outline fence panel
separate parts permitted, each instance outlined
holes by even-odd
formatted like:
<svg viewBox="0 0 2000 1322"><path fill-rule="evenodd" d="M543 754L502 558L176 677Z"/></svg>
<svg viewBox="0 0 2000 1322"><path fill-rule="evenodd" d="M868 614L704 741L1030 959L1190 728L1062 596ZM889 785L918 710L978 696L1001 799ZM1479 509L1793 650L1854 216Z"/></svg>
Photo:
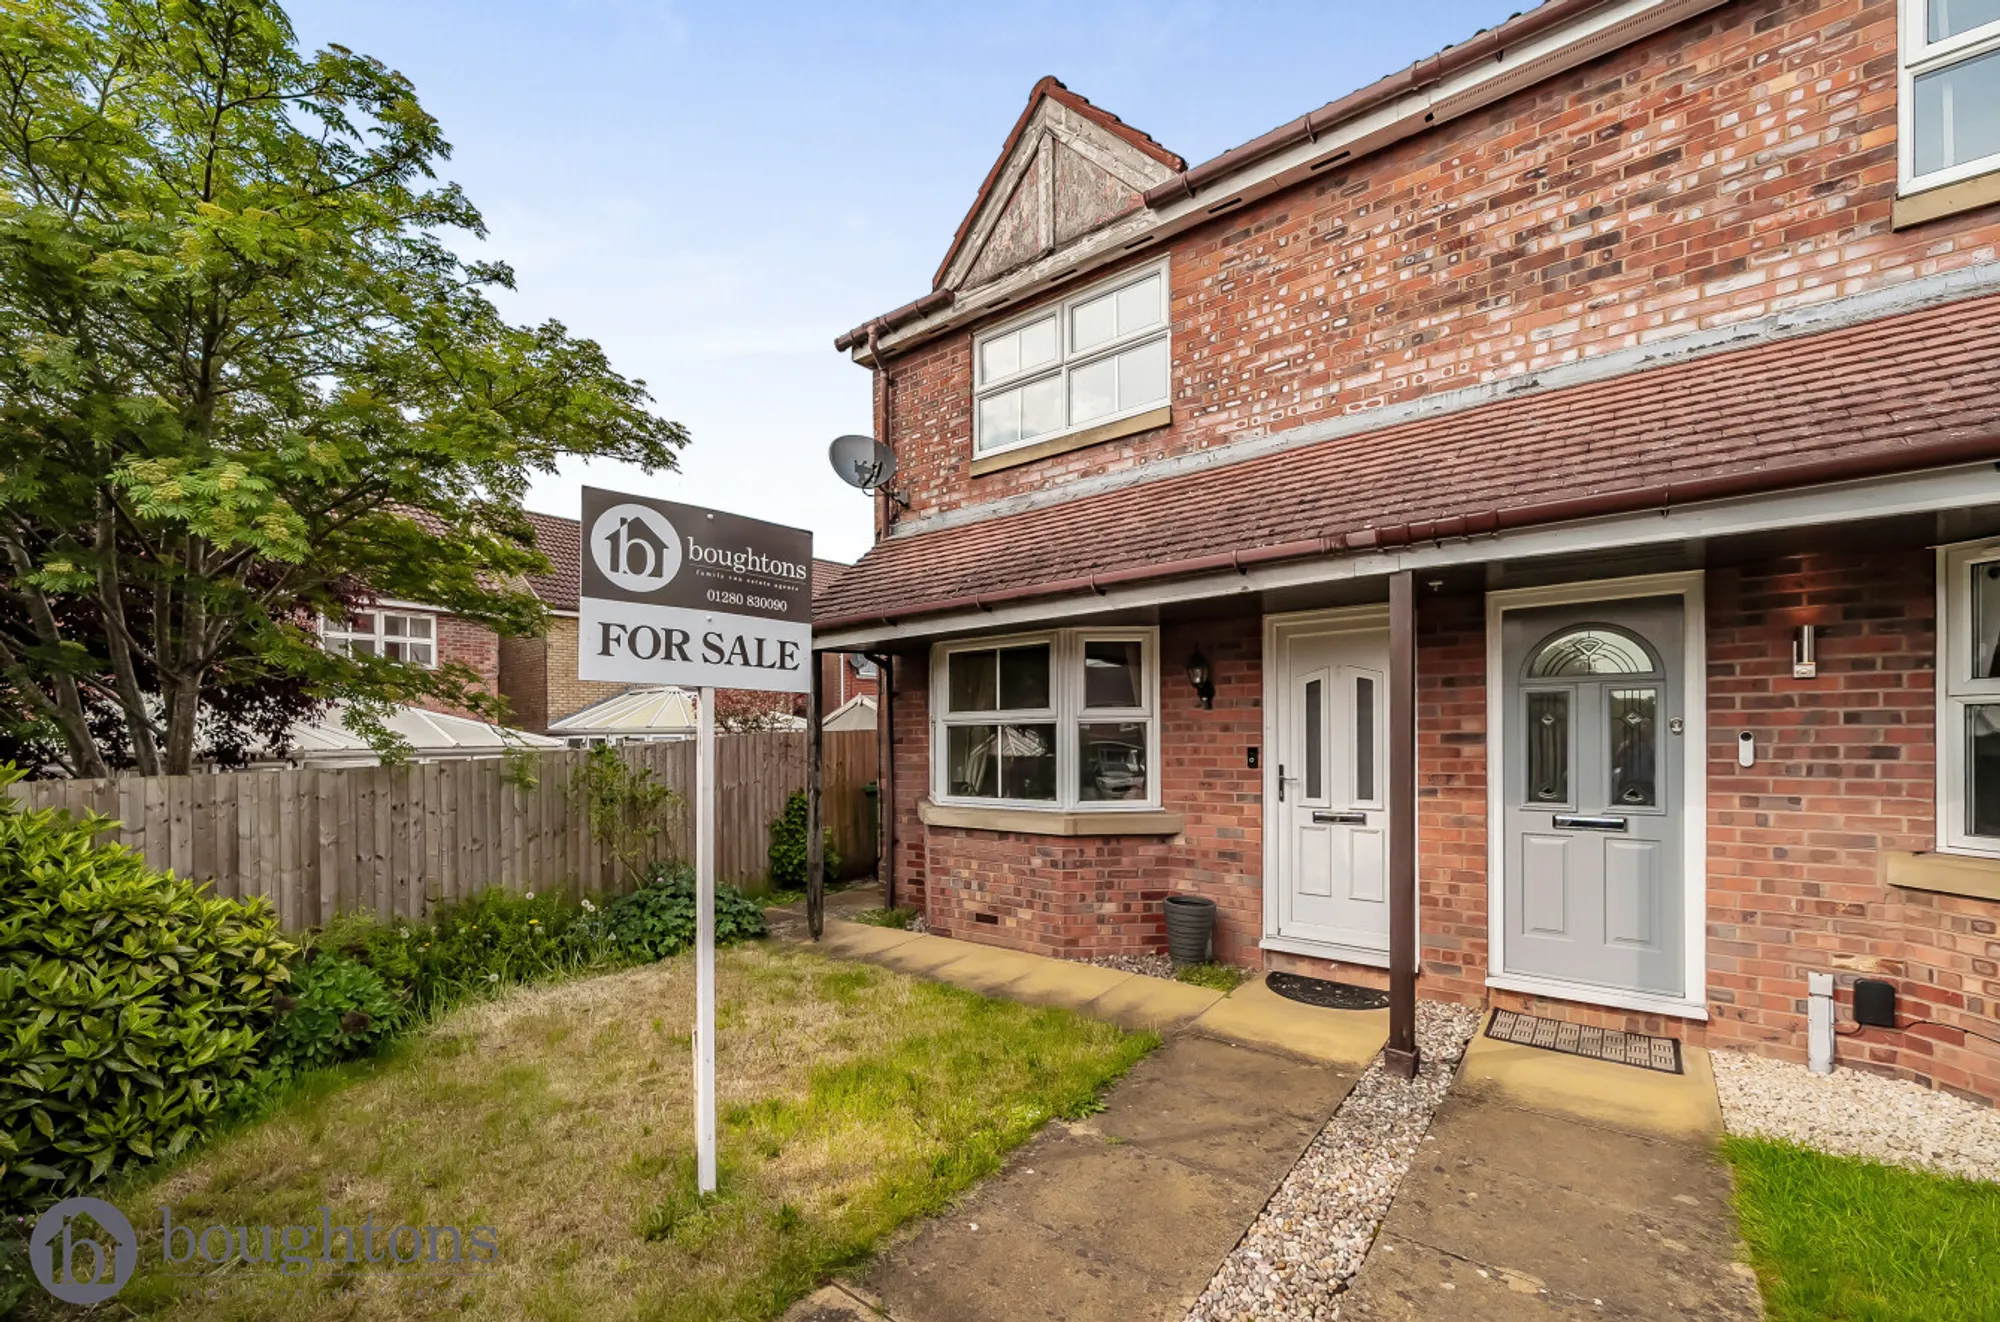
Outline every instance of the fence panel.
<svg viewBox="0 0 2000 1322"><path fill-rule="evenodd" d="M498 759L393 767L257 770L209 776L18 782L7 791L31 807L98 813L116 820L103 836L143 852L151 865L212 881L219 896L268 895L287 927L304 928L350 910L421 918L432 906L494 886L560 888L572 895L622 889L629 884L612 852L595 839L571 783L587 754L564 751L540 754L532 765L532 783ZM717 869L719 880L757 890L767 883L769 826L806 779L806 734L789 732L719 736L717 754ZM824 735L824 812L848 878L870 874L875 868L873 802L864 789L877 778L877 739L871 730ZM695 749L691 742L629 745L622 754L675 791L648 851L649 859L692 858Z"/></svg>

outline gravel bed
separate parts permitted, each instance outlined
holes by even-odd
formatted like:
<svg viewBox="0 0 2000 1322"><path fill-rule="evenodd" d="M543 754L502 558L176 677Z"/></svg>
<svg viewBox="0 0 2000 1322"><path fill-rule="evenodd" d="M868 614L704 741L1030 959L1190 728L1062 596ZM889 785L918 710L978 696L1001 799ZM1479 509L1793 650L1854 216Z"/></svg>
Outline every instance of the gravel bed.
<svg viewBox="0 0 2000 1322"><path fill-rule="evenodd" d="M1850 1068L1836 1068L1831 1075L1814 1075L1805 1065L1720 1049L1711 1054L1726 1125L1732 1133L1787 1140L1822 1151L1989 1181L2000 1180L2000 1112L1944 1092Z"/></svg>
<svg viewBox="0 0 2000 1322"><path fill-rule="evenodd" d="M1338 1317L1338 1296L1364 1259L1401 1180L1412 1163L1431 1118L1452 1083L1459 1060L1482 1019L1479 1008L1418 1001L1418 1038L1422 1061L1417 1079L1405 1081L1385 1072L1379 1056L1295 1166L1187 1315L1187 1322L1244 1322L1248 1319L1329 1322Z"/></svg>
<svg viewBox="0 0 2000 1322"><path fill-rule="evenodd" d="M1165 954L1145 954L1141 955L1106 955L1075 961L1118 971L1170 980L1175 976L1171 958Z"/></svg>

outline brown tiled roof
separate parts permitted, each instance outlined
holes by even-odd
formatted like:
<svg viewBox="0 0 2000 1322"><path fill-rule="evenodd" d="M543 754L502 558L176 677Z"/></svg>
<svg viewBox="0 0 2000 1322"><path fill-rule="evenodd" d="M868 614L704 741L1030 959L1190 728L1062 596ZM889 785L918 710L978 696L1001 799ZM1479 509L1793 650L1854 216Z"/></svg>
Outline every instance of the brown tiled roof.
<svg viewBox="0 0 2000 1322"><path fill-rule="evenodd" d="M822 628L1028 598L1088 592L1123 583L1468 535L1942 464L2000 457L2000 295L1650 368L1607 380L1536 393L971 523L881 541L816 602L816 623Z"/></svg>
<svg viewBox="0 0 2000 1322"><path fill-rule="evenodd" d="M551 561L550 573L528 576L527 582L532 590L550 610L577 611L580 582L581 531L579 522L574 519L529 511L526 515L534 530L536 548Z"/></svg>
<svg viewBox="0 0 2000 1322"><path fill-rule="evenodd" d="M837 590L839 582L852 567L850 564L815 557L812 566L812 590L816 611L819 602Z"/></svg>

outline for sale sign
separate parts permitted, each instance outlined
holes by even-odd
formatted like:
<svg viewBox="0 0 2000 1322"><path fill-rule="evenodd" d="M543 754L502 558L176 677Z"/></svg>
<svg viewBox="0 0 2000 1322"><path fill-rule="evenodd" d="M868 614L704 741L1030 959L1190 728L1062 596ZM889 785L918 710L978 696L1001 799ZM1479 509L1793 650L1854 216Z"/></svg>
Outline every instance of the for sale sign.
<svg viewBox="0 0 2000 1322"><path fill-rule="evenodd" d="M711 510L646 497L587 488L583 490L579 662L581 679L804 693L810 690L812 533Z"/></svg>

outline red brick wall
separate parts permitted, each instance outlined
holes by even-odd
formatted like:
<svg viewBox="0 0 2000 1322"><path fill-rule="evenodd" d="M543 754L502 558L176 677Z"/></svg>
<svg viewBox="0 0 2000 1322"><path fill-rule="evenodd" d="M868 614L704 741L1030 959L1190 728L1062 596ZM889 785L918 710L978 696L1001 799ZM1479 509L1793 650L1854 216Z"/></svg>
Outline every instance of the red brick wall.
<svg viewBox="0 0 2000 1322"><path fill-rule="evenodd" d="M906 683L922 681L923 664L898 660L897 698L899 798L911 804L901 826L924 857L928 918L934 929L959 937L1047 954L1079 957L1164 950L1163 898L1178 889L1217 900L1216 957L1229 962L1257 965L1262 905L1261 771L1248 768L1248 749L1262 746L1261 620L1256 615L1164 628L1161 637L1162 807L1184 817L1184 832L1176 837L1065 838L923 826L915 820L913 786L928 787L927 719L913 716L922 703L906 696ZM1214 707L1204 710L1184 677L1185 660L1197 647L1210 660L1215 682Z"/></svg>
<svg viewBox="0 0 2000 1322"><path fill-rule="evenodd" d="M970 478L970 335L958 333L895 360L892 438L915 514L1001 497L1216 444L1246 431L1271 431L1535 370L1997 258L2000 207L1894 234L1889 222L1896 181L1896 0L1742 0L1537 86L1488 109L1190 231L1172 241L1173 425L1144 436Z"/></svg>
<svg viewBox="0 0 2000 1322"><path fill-rule="evenodd" d="M468 667L477 672L480 678L478 686L491 693L500 693L500 640L498 635L488 628L454 616L440 615L434 617L439 665L454 663ZM449 704L427 700L419 704L427 709L463 715L472 714Z"/></svg>
<svg viewBox="0 0 2000 1322"><path fill-rule="evenodd" d="M822 714L831 714L846 702L863 695L874 696L877 691L877 679L863 678L855 672L847 654L826 652L821 654Z"/></svg>
<svg viewBox="0 0 2000 1322"><path fill-rule="evenodd" d="M1897 985L1903 1018L1940 1020L1904 1031L1873 1030L1840 1043L1841 1059L1992 1099L2000 1095L2000 1045L1965 1032L2000 1038L1995 922L2000 905L1891 888L1883 880L1883 851L1924 851L1935 847L1935 555L1921 548L1792 556L1710 575L1710 1040L1803 1059L1806 972L1835 971L1843 1003L1856 976L1881 977ZM1819 679L1790 678L1791 635L1806 622L1819 626ZM1758 735L1759 763L1748 770L1736 765L1736 736L1744 728Z"/></svg>

